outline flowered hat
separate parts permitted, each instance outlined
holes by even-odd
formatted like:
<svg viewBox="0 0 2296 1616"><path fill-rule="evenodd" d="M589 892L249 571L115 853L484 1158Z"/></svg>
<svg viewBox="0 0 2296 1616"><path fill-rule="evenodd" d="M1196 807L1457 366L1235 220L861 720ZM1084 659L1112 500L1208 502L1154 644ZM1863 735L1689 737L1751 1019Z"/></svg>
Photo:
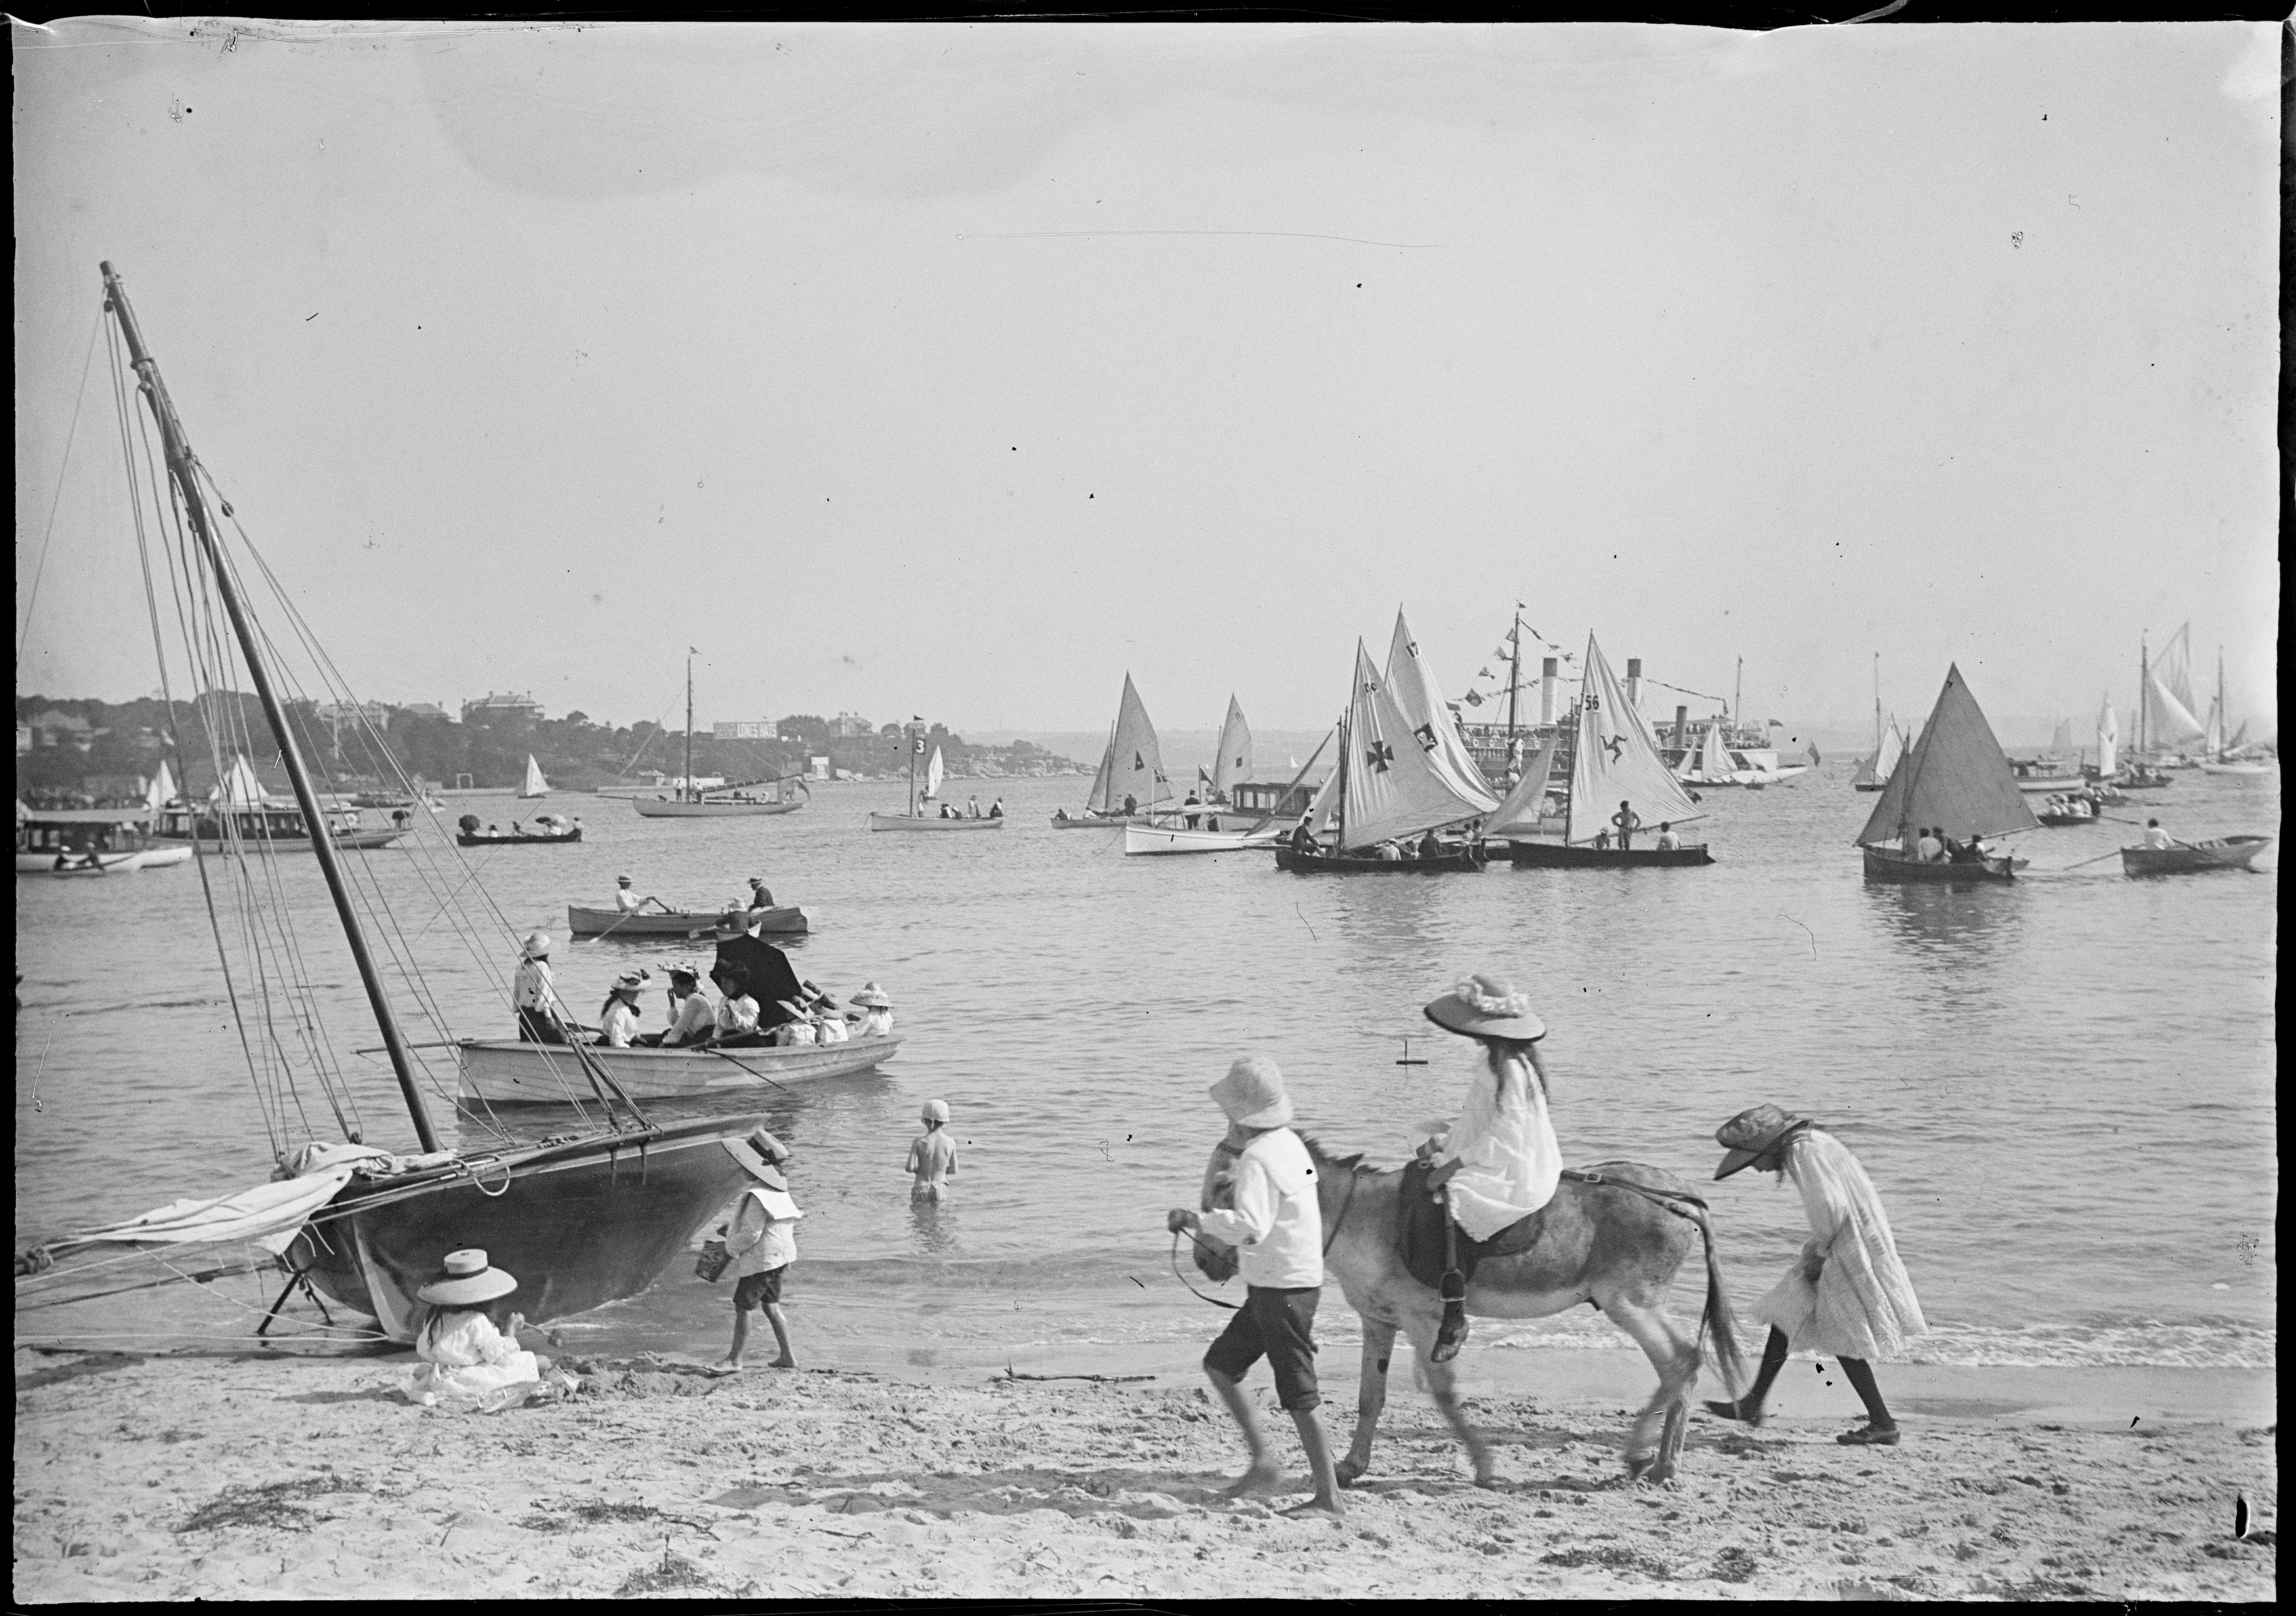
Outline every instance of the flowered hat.
<svg viewBox="0 0 2296 1616"><path fill-rule="evenodd" d="M1533 1041L1545 1037L1546 1024L1532 1012L1528 993L1517 988L1511 979L1480 972L1462 980L1454 989L1424 1005L1423 1013L1439 1027L1464 1035Z"/></svg>
<svg viewBox="0 0 2296 1616"><path fill-rule="evenodd" d="M892 1007L889 999L874 980L869 980L852 996L850 1002L853 1005L873 1009L889 1009Z"/></svg>
<svg viewBox="0 0 2296 1616"><path fill-rule="evenodd" d="M1714 1176L1717 1181L1745 1169L1790 1132L1810 1126L1808 1120L1784 1111L1773 1104L1764 1103L1740 1112L1718 1129L1715 1137L1726 1152Z"/></svg>

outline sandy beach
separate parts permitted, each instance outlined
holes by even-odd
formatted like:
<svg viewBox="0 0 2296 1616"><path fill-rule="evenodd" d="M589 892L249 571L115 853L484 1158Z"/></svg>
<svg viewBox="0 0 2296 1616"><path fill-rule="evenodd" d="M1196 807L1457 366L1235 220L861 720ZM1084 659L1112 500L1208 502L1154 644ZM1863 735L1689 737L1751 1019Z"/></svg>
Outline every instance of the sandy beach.
<svg viewBox="0 0 2296 1616"><path fill-rule="evenodd" d="M1471 1352L1470 1406L1499 1446L1500 1485L1481 1490L1400 1363L1373 1472L1350 1495L1345 1523L1300 1522L1215 1494L1242 1466L1240 1442L1183 1356L1168 1351L1095 1365L1142 1381L1016 1380L972 1363L892 1371L756 1369L719 1380L672 1362L592 1363L575 1399L488 1415L417 1409L402 1399L407 1356L132 1355L17 1351L13 1596L20 1603L119 1599L585 1597L607 1595L1185 1597L1223 1595L2256 1600L2275 1595L2277 1503L2269 1371L1896 1369L1889 1380L1907 1438L1896 1451L1838 1447L1852 1404L1836 1377L1793 1364L1772 1423L1756 1433L1695 1419L1680 1481L1660 1489L1623 1484L1617 1453L1626 1405L1647 1373L1626 1352ZM1355 1388L1326 1354L1325 1408L1343 1441ZM1294 1464L1298 1451L1262 1382L1254 1387ZM1020 1374L1087 1374L1082 1363L1044 1361ZM2234 1535L2236 1497L2249 1504L2251 1537Z"/></svg>

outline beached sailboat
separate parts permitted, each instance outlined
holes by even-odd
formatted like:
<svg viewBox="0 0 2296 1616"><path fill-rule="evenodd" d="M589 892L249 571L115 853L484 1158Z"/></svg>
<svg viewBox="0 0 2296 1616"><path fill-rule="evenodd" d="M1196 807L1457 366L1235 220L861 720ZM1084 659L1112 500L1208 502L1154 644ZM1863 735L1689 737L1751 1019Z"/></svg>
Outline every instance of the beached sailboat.
<svg viewBox="0 0 2296 1616"><path fill-rule="evenodd" d="M538 799L548 794L550 788L535 756L529 753L522 783L515 794L521 800Z"/></svg>
<svg viewBox="0 0 2296 1616"><path fill-rule="evenodd" d="M963 832L1002 829L1006 822L1002 816L976 818L946 816L938 811L926 812L926 805L938 799L946 767L940 747L932 746L921 795L916 759L926 744L926 733L918 722L904 727L910 755L907 813L900 815L871 812L867 816L867 828L873 832Z"/></svg>
<svg viewBox="0 0 2296 1616"><path fill-rule="evenodd" d="M1712 864L1711 853L1702 842L1667 849L1655 845L1661 830L1703 817L1665 763L1646 726L1590 634L1583 671L1563 837L1559 841L1511 840L1510 858L1519 867L1568 868L1615 868L1690 866ZM1614 846L1614 833L1629 828L1641 845Z"/></svg>
<svg viewBox="0 0 2296 1616"><path fill-rule="evenodd" d="M777 816L796 811L809 800L809 789L801 779L795 780L802 796L793 800L790 794L791 777L742 782L705 789L690 784L694 779L693 754L694 732L692 648L687 655L685 770L676 796L632 797L633 805L639 816L652 818L711 818ZM771 797L758 794L752 788L768 784L776 788Z"/></svg>
<svg viewBox="0 0 2296 1616"><path fill-rule="evenodd" d="M2037 828L2038 823L1988 722L1956 667L1951 666L1935 706L1913 750L1893 775L1857 838L1867 879L1906 882L2008 881L2018 861L2004 854L1961 861L1923 861L1915 849L1925 828L1940 829L1948 838L1973 839Z"/></svg>
<svg viewBox="0 0 2296 1616"><path fill-rule="evenodd" d="M468 1120L494 1132L480 1149L445 1146L426 1108L417 1066L363 918L380 910L372 875L324 837L311 844L420 1148L406 1156L365 1142L341 1104L340 1078L322 1034L310 977L275 950L256 947L240 957L271 961L264 992L294 1005L301 1054L346 1129L348 1143L289 1147L282 1133L301 1104L264 1112L281 1165L275 1181L231 1195L177 1202L137 1219L55 1241L17 1272L44 1272L77 1252L251 1243L283 1258L295 1279L373 1320L381 1338L411 1341L427 1311L414 1292L438 1274L447 1251L477 1245L518 1278L520 1310L538 1323L635 1294L653 1280L763 1163L740 1141L763 1119L751 1115L656 1124L578 1047L557 1052L606 1116L540 1143L521 1143L480 1114ZM135 374L116 378L123 432L132 433L133 388L159 428L170 488L138 487L135 497L181 513L184 529L169 555L191 605L184 654L209 691L250 681L304 821L323 825L325 817L270 659L273 639L256 627L238 580L269 577L259 559L237 565L209 514L212 483L188 442L115 273L103 265L106 302ZM251 933L283 925L274 890L231 859L219 883ZM254 1069L271 1036L266 1021L242 1033L259 1096L283 1079ZM409 950L395 945L386 956L411 980L415 970ZM228 922L213 930L228 967ZM435 1014L436 998L416 984L415 1002Z"/></svg>
<svg viewBox="0 0 2296 1616"><path fill-rule="evenodd" d="M1411 839L1447 826L1475 827L1498 804L1477 775L1471 785L1440 765L1421 726L1408 718L1358 641L1351 705L1340 727L1339 765L1312 803L1304 826L1313 847L1292 841L1277 844L1277 867L1300 874L1435 873L1480 869L1483 860L1478 842L1448 843L1432 857L1422 856Z"/></svg>

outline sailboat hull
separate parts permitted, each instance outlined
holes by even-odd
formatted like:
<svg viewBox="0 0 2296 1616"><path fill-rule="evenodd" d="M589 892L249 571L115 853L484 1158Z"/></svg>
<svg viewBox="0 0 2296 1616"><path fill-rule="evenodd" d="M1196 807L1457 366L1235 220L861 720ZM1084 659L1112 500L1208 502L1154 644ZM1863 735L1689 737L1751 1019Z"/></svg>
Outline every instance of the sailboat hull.
<svg viewBox="0 0 2296 1616"><path fill-rule="evenodd" d="M2274 772L2273 766L2259 762L2241 762L2226 763L2203 762L2198 766L2206 774L2218 775L2256 776L2268 775Z"/></svg>
<svg viewBox="0 0 2296 1616"><path fill-rule="evenodd" d="M1991 857L1980 863L1929 862L1904 857L1893 851L1869 847L1863 849L1865 879L1905 883L1970 883L1984 882L2007 882L2013 879L2013 860L2008 857Z"/></svg>
<svg viewBox="0 0 2296 1616"><path fill-rule="evenodd" d="M512 845L541 845L574 843L582 841L582 831L578 826L562 833L458 833L455 838L458 847L472 848Z"/></svg>
<svg viewBox="0 0 2296 1616"><path fill-rule="evenodd" d="M1407 857L1398 860L1384 860L1365 856L1301 852L1286 845L1276 849L1277 869L1300 874L1431 874L1439 873L1476 871L1484 868L1484 859L1470 849L1446 853L1435 857Z"/></svg>
<svg viewBox="0 0 2296 1616"><path fill-rule="evenodd" d="M639 1293L686 1250L689 1242L751 1177L737 1140L763 1118L716 1118L660 1128L638 1141L595 1140L523 1155L496 1176L481 1157L476 1171L416 1181L356 1179L296 1237L286 1256L330 1299L375 1318L392 1341L412 1342L426 1310L414 1292L437 1276L446 1252L476 1247L520 1282L512 1304L533 1324L572 1315Z"/></svg>
<svg viewBox="0 0 2296 1616"><path fill-rule="evenodd" d="M824 1046L758 1046L729 1050L723 1054L678 1049L588 1046L585 1050L627 1094L637 1102L734 1096L748 1103L775 1086L869 1071L898 1053L901 1038L875 1035ZM455 1045L463 1097L492 1104L538 1103L561 1105L594 1099L594 1091L568 1047L512 1040L464 1039Z"/></svg>
<svg viewBox="0 0 2296 1616"><path fill-rule="evenodd" d="M1144 817L1120 815L1087 815L1062 819L1055 817L1048 822L1053 829L1062 830L1121 828L1136 823L1145 823Z"/></svg>
<svg viewBox="0 0 2296 1616"><path fill-rule="evenodd" d="M1662 850L1655 847L1620 849L1550 842L1518 841L1510 843L1510 861L1518 868L1592 869L1694 866L1711 865L1714 861L1705 843Z"/></svg>
<svg viewBox="0 0 2296 1616"><path fill-rule="evenodd" d="M802 802L681 801L661 799L636 799L632 804L640 816L652 818L760 816L792 813L806 805Z"/></svg>
<svg viewBox="0 0 2296 1616"><path fill-rule="evenodd" d="M867 828L873 832L910 832L945 833L1001 830L1006 822L1004 818L954 819L933 816L882 814L872 812L868 816Z"/></svg>
<svg viewBox="0 0 2296 1616"><path fill-rule="evenodd" d="M1124 834L1124 851L1127 856L1152 856L1218 853L1274 846L1284 833L1277 828L1256 832L1195 829L1180 826L1148 824L1127 824Z"/></svg>
<svg viewBox="0 0 2296 1616"><path fill-rule="evenodd" d="M1853 790L1862 792L1878 792L1887 789L1887 780L1869 782L1859 781L1852 783Z"/></svg>

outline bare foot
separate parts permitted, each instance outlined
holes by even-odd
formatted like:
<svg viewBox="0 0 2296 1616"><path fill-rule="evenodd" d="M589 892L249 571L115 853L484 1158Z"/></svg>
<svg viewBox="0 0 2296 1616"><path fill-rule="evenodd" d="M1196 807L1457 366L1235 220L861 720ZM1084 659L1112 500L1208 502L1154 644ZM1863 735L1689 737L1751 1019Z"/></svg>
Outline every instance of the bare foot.
<svg viewBox="0 0 2296 1616"><path fill-rule="evenodd" d="M1344 1520L1344 1510L1336 1498L1329 1500L1316 1498L1280 1512L1284 1518L1300 1519L1318 1519L1337 1522Z"/></svg>
<svg viewBox="0 0 2296 1616"><path fill-rule="evenodd" d="M780 1368L786 1369L799 1367L796 1360L788 1357L781 1357L770 1361L766 1366L773 1368Z"/></svg>
<svg viewBox="0 0 2296 1616"><path fill-rule="evenodd" d="M714 1375L726 1375L739 1373L744 1366L739 1360L725 1359L714 1363L707 1366L707 1372Z"/></svg>
<svg viewBox="0 0 2296 1616"><path fill-rule="evenodd" d="M1275 1466L1255 1464L1221 1490L1220 1496L1231 1498L1267 1496L1279 1490L1282 1478L1281 1473Z"/></svg>

